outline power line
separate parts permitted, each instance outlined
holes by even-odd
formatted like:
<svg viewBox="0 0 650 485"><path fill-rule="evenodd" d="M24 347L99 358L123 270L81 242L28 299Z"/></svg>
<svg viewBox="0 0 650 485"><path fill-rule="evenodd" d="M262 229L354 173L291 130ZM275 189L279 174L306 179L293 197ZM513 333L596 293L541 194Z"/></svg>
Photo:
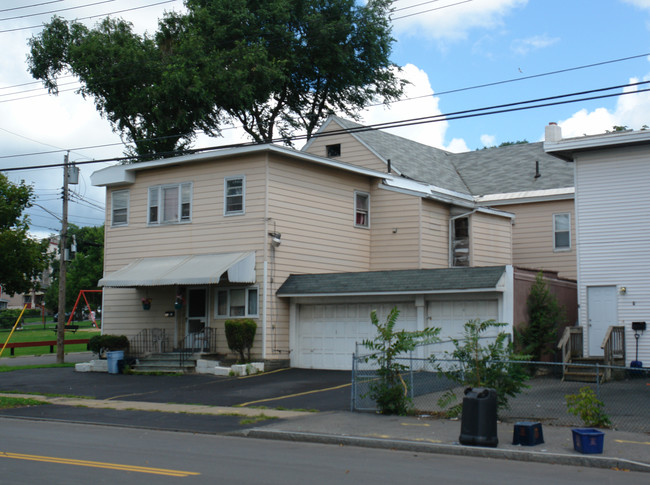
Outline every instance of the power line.
<svg viewBox="0 0 650 485"><path fill-rule="evenodd" d="M4 18L0 19L0 21L14 20L43 15L45 15L67 11L94 6L101 4L114 2L116 0L102 0L94 3L60 9L43 12L29 14L13 17Z"/></svg>
<svg viewBox="0 0 650 485"><path fill-rule="evenodd" d="M620 96L650 92L650 88L589 96L576 99L562 99L570 97L587 95L615 89L634 87L650 84L650 80L640 82L554 96L485 107L448 113L375 124L349 129L338 130L320 134L317 137L335 136L344 133L354 133L382 129L386 129L451 120L463 119L547 107ZM268 144L264 143L250 142L207 147L198 149L191 149L184 152L174 151L163 153L111 158L99 160L76 162L76 165L116 162L128 163L144 159L149 159L153 156L162 157L198 153L218 149L232 148ZM43 165L5 168L0 170L5 172L60 167L64 165L60 163ZM307 135L299 135L291 138L292 141L305 140ZM282 139L273 139L271 143L285 141Z"/></svg>
<svg viewBox="0 0 650 485"><path fill-rule="evenodd" d="M3 9L0 9L0 13L3 12L19 10L29 8L51 4L55 3L59 3L63 1L64 0L50 0L50 1L27 5Z"/></svg>
<svg viewBox="0 0 650 485"><path fill-rule="evenodd" d="M180 0L164 0L158 2L142 6L129 8L111 12L99 14L81 18L75 19L79 21L95 19L95 18L108 16L123 13L142 9L179 1ZM0 33L6 33L24 30L28 30L42 27L42 25L34 25L32 26L22 27L11 29L0 30Z"/></svg>
<svg viewBox="0 0 650 485"><path fill-rule="evenodd" d="M404 15L399 17L390 17L391 21L399 20L405 18L423 14L447 8L456 6L474 1L472 0L464 0L456 3L451 4L422 11Z"/></svg>

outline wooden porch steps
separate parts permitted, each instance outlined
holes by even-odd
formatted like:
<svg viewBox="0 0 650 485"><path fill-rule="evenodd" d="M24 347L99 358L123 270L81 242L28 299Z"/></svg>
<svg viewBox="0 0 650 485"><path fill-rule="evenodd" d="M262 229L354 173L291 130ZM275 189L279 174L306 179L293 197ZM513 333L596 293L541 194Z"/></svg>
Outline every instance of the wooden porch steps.
<svg viewBox="0 0 650 485"><path fill-rule="evenodd" d="M606 366L606 365L603 357L573 357L569 363L565 364L564 368L563 379L566 381L591 383L602 382L609 380L613 377L617 379L616 375L612 376L611 368L600 367L597 372L596 365ZM625 359L615 359L613 365L625 366Z"/></svg>
<svg viewBox="0 0 650 485"><path fill-rule="evenodd" d="M181 353L177 352L169 352L165 353L155 353L143 358L139 358L137 362L131 366L132 372L144 372L179 373L190 373L195 371L196 365L196 359L186 359L181 367L180 360Z"/></svg>

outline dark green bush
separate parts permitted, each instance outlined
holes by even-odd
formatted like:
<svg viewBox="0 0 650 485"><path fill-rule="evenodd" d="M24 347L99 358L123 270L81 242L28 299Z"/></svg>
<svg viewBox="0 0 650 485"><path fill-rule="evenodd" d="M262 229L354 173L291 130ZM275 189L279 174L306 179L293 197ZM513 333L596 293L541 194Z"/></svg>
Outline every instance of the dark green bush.
<svg viewBox="0 0 650 485"><path fill-rule="evenodd" d="M239 353L241 362L250 362L251 358L251 349L253 344L257 326L254 320L250 319L238 319L234 320L225 320L225 330L228 346L231 351Z"/></svg>
<svg viewBox="0 0 650 485"><path fill-rule="evenodd" d="M16 322L21 313L21 310L15 309L6 309L1 311L0 312L0 328L7 329L11 329ZM20 326L24 323L24 315L21 319Z"/></svg>
<svg viewBox="0 0 650 485"><path fill-rule="evenodd" d="M88 345L89 350L97 354L101 354L105 351L128 350L129 346L129 341L127 337L123 335L96 335L90 338Z"/></svg>

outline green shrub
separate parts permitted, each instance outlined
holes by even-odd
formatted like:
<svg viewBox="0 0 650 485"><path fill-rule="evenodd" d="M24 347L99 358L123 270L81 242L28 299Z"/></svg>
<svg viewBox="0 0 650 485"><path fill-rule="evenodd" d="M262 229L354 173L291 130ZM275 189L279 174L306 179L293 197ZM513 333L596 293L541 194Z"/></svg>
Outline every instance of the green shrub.
<svg viewBox="0 0 650 485"><path fill-rule="evenodd" d="M123 335L95 335L89 339L88 349L97 354L101 354L106 351L128 350L129 346L129 341L127 337Z"/></svg>
<svg viewBox="0 0 650 485"><path fill-rule="evenodd" d="M376 403L379 410L382 414L389 414L406 415L411 411L412 402L408 392L408 385L401 374L409 368L398 360L400 355L413 350L419 344L436 342L438 338L439 328L428 328L424 330L410 332L405 330L395 331L395 327L399 313L398 308L394 307L389 314L385 323L379 322L375 311L371 311L371 322L377 330L377 336L372 340L364 340L363 345L374 353L366 357L365 361L376 361L378 378L370 384L370 390L368 394Z"/></svg>
<svg viewBox="0 0 650 485"><path fill-rule="evenodd" d="M604 411L604 403L598 399L593 390L587 386L583 386L577 394L565 396L567 403L568 411L575 416L579 416L586 426L595 427L602 427L606 428L611 426L611 420Z"/></svg>
<svg viewBox="0 0 650 485"><path fill-rule="evenodd" d="M251 352L256 332L257 325L253 319L233 319L225 321L225 333L229 349L234 352L238 352L240 357L240 362L250 362L251 358Z"/></svg>
<svg viewBox="0 0 650 485"><path fill-rule="evenodd" d="M446 352L445 359L451 359L451 363L444 362L438 363L439 370L449 379L464 387L485 387L495 389L497 394L497 404L499 409L508 409L508 397L514 397L527 387L526 382L529 377L526 373L525 366L516 361L530 361L530 356L515 353L508 334L500 331L493 341L485 340L485 334L488 330L505 326L505 323L499 323L492 320L483 321L477 320L471 320L464 325L464 334L463 339L451 339L455 350L450 353ZM448 391L439 399L438 404L442 407L446 407L457 399L453 391ZM449 410L448 415L454 415L459 413L461 409L460 405L456 405ZM431 361L437 360L433 356Z"/></svg>
<svg viewBox="0 0 650 485"><path fill-rule="evenodd" d="M17 309L8 309L0 311L0 328L6 329L10 329L13 327L21 313L21 310ZM23 325L25 315L22 316L19 326Z"/></svg>

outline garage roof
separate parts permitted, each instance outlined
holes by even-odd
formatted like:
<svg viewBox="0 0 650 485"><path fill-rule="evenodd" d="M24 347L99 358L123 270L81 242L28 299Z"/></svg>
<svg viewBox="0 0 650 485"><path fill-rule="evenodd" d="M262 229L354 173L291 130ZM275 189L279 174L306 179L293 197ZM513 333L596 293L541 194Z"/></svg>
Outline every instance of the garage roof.
<svg viewBox="0 0 650 485"><path fill-rule="evenodd" d="M506 270L505 266L491 267L453 268L385 271L340 273L314 274L291 275L279 289L277 295L283 297L351 295L435 293L456 292L469 290L480 291L497 291L501 289L501 280Z"/></svg>
<svg viewBox="0 0 650 485"><path fill-rule="evenodd" d="M236 252L230 253L195 255L185 255L164 257L141 258L106 276L99 281L99 286L110 287L129 287L152 286L217 284L224 273L228 272L229 282L255 283L255 252Z"/></svg>

